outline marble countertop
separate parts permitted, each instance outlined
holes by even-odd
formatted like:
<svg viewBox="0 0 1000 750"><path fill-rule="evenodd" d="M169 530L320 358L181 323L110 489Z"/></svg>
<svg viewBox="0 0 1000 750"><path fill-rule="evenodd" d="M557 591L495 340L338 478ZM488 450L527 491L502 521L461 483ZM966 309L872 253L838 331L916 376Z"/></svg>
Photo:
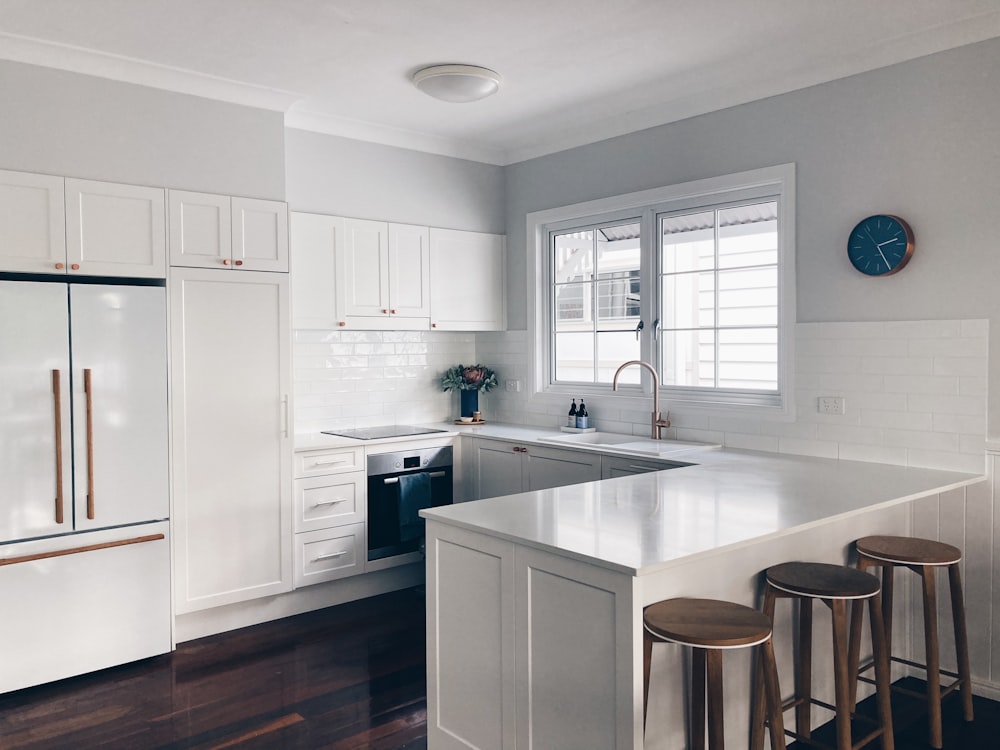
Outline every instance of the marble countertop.
<svg viewBox="0 0 1000 750"><path fill-rule="evenodd" d="M512 541L634 575L653 573L678 561L745 544L757 543L822 523L984 481L983 475L867 463L723 449L686 453L682 459L696 464L680 468L489 499L421 511L425 518Z"/></svg>

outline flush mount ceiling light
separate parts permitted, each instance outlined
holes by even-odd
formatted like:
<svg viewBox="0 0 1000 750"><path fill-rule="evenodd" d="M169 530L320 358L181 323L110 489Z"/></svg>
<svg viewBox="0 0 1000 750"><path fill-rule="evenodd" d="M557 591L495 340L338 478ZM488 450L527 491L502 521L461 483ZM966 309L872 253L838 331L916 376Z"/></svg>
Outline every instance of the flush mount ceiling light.
<svg viewBox="0 0 1000 750"><path fill-rule="evenodd" d="M501 79L498 73L486 68L470 65L448 64L430 66L417 71L412 77L413 84L426 94L445 101L454 102L469 102L482 99L495 93L499 90Z"/></svg>

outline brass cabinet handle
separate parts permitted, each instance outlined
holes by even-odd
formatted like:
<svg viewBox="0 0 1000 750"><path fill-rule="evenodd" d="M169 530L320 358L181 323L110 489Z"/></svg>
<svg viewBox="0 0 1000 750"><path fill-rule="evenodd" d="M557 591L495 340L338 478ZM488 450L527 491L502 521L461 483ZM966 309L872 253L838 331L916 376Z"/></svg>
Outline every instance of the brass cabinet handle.
<svg viewBox="0 0 1000 750"><path fill-rule="evenodd" d="M55 268L59 270L63 269L65 267L64 263L60 262L56 262L58 263L55 263Z"/></svg>
<svg viewBox="0 0 1000 750"><path fill-rule="evenodd" d="M61 391L61 371L55 368L52 372L52 383L55 417L54 427L56 492L55 505L55 521L59 524L64 523L63 469L62 432L61 418L62 414Z"/></svg>
<svg viewBox="0 0 1000 750"><path fill-rule="evenodd" d="M231 264L231 260L229 259L223 259L222 261L223 265L229 266Z"/></svg>
<svg viewBox="0 0 1000 750"><path fill-rule="evenodd" d="M166 539L163 533L156 534L90 545L22 556L0 559L0 566L4 566L69 555L153 541Z"/></svg>
<svg viewBox="0 0 1000 750"><path fill-rule="evenodd" d="M84 385L86 409L86 460L88 476L87 481L87 518L93 520L95 515L94 462L93 400L92 371L89 367L84 371Z"/></svg>
<svg viewBox="0 0 1000 750"><path fill-rule="evenodd" d="M78 270L80 269L80 265L75 263L70 266L70 268L73 270Z"/></svg>
<svg viewBox="0 0 1000 750"><path fill-rule="evenodd" d="M243 260L237 260L233 263L237 266L242 266L244 262Z"/></svg>
<svg viewBox="0 0 1000 750"><path fill-rule="evenodd" d="M390 313L394 315L397 314L397 310L396 309L392 309L391 308Z"/></svg>

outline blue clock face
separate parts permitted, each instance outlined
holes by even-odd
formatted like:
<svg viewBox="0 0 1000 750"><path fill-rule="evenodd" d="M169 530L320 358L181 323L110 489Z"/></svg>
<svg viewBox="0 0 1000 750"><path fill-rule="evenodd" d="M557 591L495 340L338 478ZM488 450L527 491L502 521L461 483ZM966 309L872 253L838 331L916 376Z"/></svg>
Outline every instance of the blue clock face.
<svg viewBox="0 0 1000 750"><path fill-rule="evenodd" d="M902 269L911 257L914 245L912 232L906 222L898 217L889 215L874 215L864 219L855 227L850 236L848 244L848 255L851 262L858 271L870 276L883 276L892 274Z"/></svg>

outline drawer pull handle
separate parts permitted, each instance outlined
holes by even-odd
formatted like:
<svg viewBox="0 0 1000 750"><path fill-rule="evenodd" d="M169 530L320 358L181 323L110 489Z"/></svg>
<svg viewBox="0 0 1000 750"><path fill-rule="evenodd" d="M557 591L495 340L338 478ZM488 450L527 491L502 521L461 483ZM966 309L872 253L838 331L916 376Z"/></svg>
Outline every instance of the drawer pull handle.
<svg viewBox="0 0 1000 750"><path fill-rule="evenodd" d="M318 501L312 504L313 509L314 508L346 502L346 498L340 498L331 500Z"/></svg>
<svg viewBox="0 0 1000 750"><path fill-rule="evenodd" d="M311 560L314 562L322 561L324 560L338 558L347 554L348 554L348 551L343 551L321 555L319 555Z"/></svg>
<svg viewBox="0 0 1000 750"><path fill-rule="evenodd" d="M655 467L646 465L630 464L627 468L631 469L647 471L653 472L658 470L658 467Z"/></svg>
<svg viewBox="0 0 1000 750"><path fill-rule="evenodd" d="M47 552L0 559L0 566L17 564L94 551L129 545L162 540L166 537L163 533L149 535L83 546L63 549Z"/></svg>
<svg viewBox="0 0 1000 750"><path fill-rule="evenodd" d="M326 466L347 463L352 459L342 458L326 461L314 461L313 464L315 466Z"/></svg>

